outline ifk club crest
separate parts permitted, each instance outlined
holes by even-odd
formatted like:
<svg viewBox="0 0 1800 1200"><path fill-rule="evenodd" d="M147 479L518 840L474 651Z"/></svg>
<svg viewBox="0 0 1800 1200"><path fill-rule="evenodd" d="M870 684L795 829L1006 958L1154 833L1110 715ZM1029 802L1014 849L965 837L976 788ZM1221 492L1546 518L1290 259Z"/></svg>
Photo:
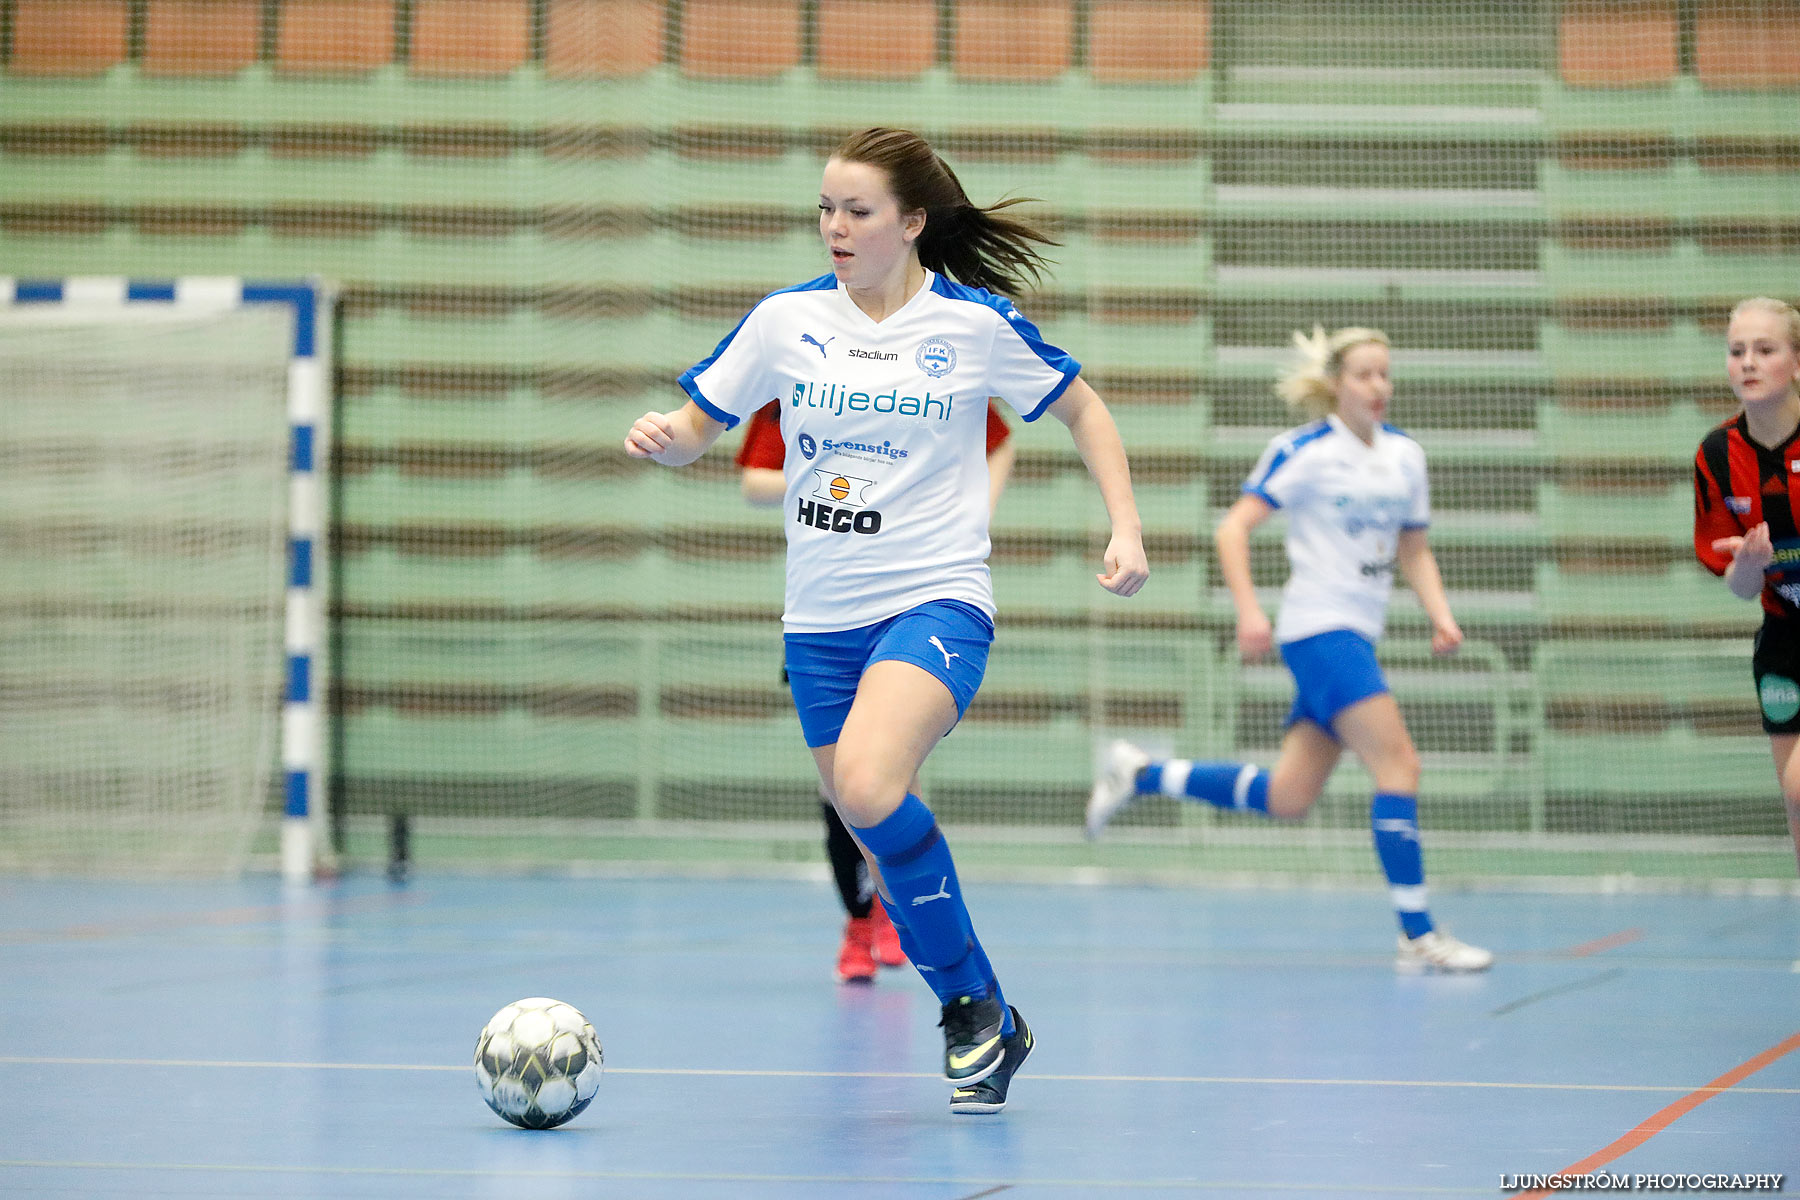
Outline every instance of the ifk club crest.
<svg viewBox="0 0 1800 1200"><path fill-rule="evenodd" d="M939 337L931 337L920 345L915 355L915 360L918 367L932 378L940 378L949 373L956 365L957 357L955 349L946 339Z"/></svg>

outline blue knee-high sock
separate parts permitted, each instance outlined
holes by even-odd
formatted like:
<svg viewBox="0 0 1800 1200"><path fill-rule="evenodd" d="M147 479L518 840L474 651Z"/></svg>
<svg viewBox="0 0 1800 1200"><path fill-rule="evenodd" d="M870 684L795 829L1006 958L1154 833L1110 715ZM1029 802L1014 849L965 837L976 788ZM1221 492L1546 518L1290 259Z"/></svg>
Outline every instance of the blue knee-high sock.
<svg viewBox="0 0 1800 1200"><path fill-rule="evenodd" d="M855 827L858 837L877 859L898 932L911 939L902 943L913 963L939 977L932 982L934 992L949 996L986 996L990 992L982 955L978 955L971 922L962 897L950 851L929 809L915 796L908 794L896 811L872 827Z"/></svg>
<svg viewBox="0 0 1800 1200"><path fill-rule="evenodd" d="M1391 793L1377 793L1372 800L1371 820L1375 850L1389 884L1391 897L1402 930L1410 938L1432 931L1433 924L1428 912L1422 852L1417 825L1417 802L1414 796Z"/></svg>
<svg viewBox="0 0 1800 1200"><path fill-rule="evenodd" d="M1161 794L1183 799L1202 801L1224 809L1255 811L1267 815L1269 772L1250 764L1219 761L1194 762L1182 759L1171 759L1150 764L1138 773L1135 786L1139 795Z"/></svg>
<svg viewBox="0 0 1800 1200"><path fill-rule="evenodd" d="M920 963L914 952L915 944L911 931L896 906L878 895L878 899L893 924L900 943L922 978L938 997L940 1004L947 1003L957 994L949 989L942 974ZM971 932L971 953L978 961L978 969L985 980L991 994L1001 1003L1004 1013L1003 1036L1012 1036L1014 1029L1012 1017L996 977L978 940Z"/></svg>

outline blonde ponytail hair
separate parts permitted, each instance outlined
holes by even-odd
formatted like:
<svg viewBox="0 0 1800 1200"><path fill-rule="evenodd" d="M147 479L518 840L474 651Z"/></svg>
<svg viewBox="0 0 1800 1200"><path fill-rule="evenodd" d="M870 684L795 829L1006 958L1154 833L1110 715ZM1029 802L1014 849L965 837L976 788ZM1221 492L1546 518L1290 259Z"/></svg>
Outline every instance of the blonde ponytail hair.
<svg viewBox="0 0 1800 1200"><path fill-rule="evenodd" d="M1745 309L1754 309L1768 312L1785 321L1790 348L1800 352L1800 311L1786 302L1766 296L1757 296L1740 301L1731 311L1729 320L1735 320Z"/></svg>
<svg viewBox="0 0 1800 1200"><path fill-rule="evenodd" d="M1368 343L1389 346L1387 335L1380 330L1362 327L1346 327L1328 335L1321 325L1315 325L1311 336L1296 330L1291 337L1297 352L1296 361L1278 376L1275 391L1288 406L1309 417L1322 418L1336 410L1335 381L1341 367L1343 356L1352 347Z"/></svg>

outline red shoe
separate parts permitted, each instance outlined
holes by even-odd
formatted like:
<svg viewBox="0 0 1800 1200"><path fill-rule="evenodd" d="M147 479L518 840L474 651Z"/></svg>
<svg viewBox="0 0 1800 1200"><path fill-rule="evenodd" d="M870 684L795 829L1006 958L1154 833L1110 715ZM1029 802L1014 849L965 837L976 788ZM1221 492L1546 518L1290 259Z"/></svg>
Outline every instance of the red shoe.
<svg viewBox="0 0 1800 1200"><path fill-rule="evenodd" d="M883 966L894 967L906 965L908 960L899 940L898 935L883 904L877 899L873 903L869 920L872 928L872 951L874 959Z"/></svg>
<svg viewBox="0 0 1800 1200"><path fill-rule="evenodd" d="M871 918L852 918L847 920L836 968L839 981L843 983L871 983L879 969L871 952L873 932Z"/></svg>

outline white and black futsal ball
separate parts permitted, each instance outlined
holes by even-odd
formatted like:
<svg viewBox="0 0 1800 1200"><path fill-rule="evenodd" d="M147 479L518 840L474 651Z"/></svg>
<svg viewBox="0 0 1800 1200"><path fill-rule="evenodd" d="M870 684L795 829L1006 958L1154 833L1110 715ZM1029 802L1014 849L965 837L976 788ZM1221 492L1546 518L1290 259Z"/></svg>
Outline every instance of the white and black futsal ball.
<svg viewBox="0 0 1800 1200"><path fill-rule="evenodd" d="M474 1051L474 1068L483 1098L496 1114L519 1127L546 1130L570 1120L588 1106L596 1092L603 1069L603 1052L594 1028L577 1008L551 998L533 997L516 1001L500 1009L481 1031Z"/></svg>

